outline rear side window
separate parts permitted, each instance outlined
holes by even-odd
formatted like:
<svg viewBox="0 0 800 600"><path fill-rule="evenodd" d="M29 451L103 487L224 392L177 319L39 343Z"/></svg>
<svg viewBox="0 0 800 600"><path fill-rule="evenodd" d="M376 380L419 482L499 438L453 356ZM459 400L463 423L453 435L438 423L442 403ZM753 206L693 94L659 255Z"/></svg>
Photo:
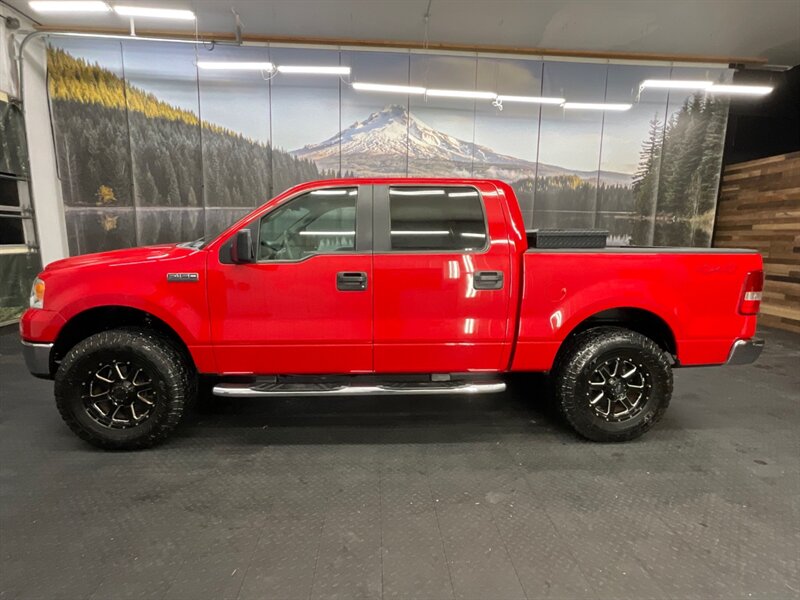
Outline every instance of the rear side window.
<svg viewBox="0 0 800 600"><path fill-rule="evenodd" d="M396 186L389 189L391 249L397 251L472 251L485 248L487 240L487 231L479 191L469 187L416 187Z"/></svg>

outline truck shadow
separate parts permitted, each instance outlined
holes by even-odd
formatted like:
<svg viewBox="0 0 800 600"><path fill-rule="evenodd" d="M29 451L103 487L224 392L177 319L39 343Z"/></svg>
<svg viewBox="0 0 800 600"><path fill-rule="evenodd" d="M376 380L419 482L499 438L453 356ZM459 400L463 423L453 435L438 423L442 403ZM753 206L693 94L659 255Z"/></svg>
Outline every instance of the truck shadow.
<svg viewBox="0 0 800 600"><path fill-rule="evenodd" d="M546 378L537 375L511 378L507 392L497 394L471 395L314 397L259 399L209 398L188 415L176 437L185 438L211 437L218 443L271 445L312 444L365 444L444 443L496 439L504 435L536 433L574 438L558 417L547 397Z"/></svg>

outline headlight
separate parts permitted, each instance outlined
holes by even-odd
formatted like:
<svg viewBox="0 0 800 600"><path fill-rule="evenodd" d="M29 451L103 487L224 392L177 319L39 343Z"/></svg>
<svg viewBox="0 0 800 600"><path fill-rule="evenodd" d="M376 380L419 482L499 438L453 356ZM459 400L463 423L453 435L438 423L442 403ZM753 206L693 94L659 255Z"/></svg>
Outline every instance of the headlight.
<svg viewBox="0 0 800 600"><path fill-rule="evenodd" d="M34 281L32 287L30 297L30 307L39 309L43 308L45 289L45 282L37 277Z"/></svg>

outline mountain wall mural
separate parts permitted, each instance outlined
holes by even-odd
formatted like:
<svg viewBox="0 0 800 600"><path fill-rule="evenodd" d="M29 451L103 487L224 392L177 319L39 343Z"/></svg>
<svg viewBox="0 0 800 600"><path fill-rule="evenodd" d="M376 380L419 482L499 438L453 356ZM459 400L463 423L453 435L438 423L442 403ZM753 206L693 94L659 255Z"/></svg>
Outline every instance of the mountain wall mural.
<svg viewBox="0 0 800 600"><path fill-rule="evenodd" d="M265 80L256 72L200 72L195 65L199 49L154 42L130 44L84 39L51 38L48 56L48 74L54 135L71 254L211 236L279 192L303 181L342 176L454 176L500 178L515 188L528 227L571 227L608 229L617 244L707 245L710 241L728 105L690 94L680 99L664 96L618 116L574 114L557 107L499 110L472 101L396 98L355 93L345 81L307 75ZM358 58L358 76L378 78L390 67L410 77L417 58L377 52L363 53L282 48L279 59L287 64L347 63ZM564 86L581 93L603 94L591 81L620 80L622 91L606 90L607 97L629 93L632 81L648 75L638 68L615 65L614 79L598 72L611 66L543 63L559 96ZM502 59L517 66L514 80L492 82L499 87L527 85L546 93L544 81L524 81L525 73L538 77L531 62ZM474 80L446 81L455 57L431 56L425 61L441 64L440 83L458 90L476 84ZM265 49L225 47L227 60L249 59ZM493 71L491 59L480 57L474 68Z"/></svg>
<svg viewBox="0 0 800 600"><path fill-rule="evenodd" d="M347 157L348 166L363 176L380 176L386 174L386 164L395 164L397 155L406 155L420 161L425 167L417 168L415 175L434 177L448 171L442 166L461 165L469 171L464 176L492 177L512 181L537 174L537 163L496 152L491 148L460 139L431 127L420 119L410 114L405 106L394 104L353 123L341 132L323 141L290 151L293 156L312 161L320 168L339 169L340 157ZM540 177L561 176L574 176L586 181L601 181L614 185L631 185L633 174L604 171L578 171L538 162L538 173Z"/></svg>

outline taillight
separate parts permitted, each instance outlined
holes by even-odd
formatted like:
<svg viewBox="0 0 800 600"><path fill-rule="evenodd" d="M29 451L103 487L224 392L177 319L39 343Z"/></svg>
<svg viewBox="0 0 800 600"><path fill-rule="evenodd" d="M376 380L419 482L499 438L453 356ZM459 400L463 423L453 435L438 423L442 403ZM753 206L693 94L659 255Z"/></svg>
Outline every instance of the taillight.
<svg viewBox="0 0 800 600"><path fill-rule="evenodd" d="M759 311L763 291L764 279L763 271L759 270L750 272L746 276L740 300L739 308L739 312L744 315L756 315Z"/></svg>

